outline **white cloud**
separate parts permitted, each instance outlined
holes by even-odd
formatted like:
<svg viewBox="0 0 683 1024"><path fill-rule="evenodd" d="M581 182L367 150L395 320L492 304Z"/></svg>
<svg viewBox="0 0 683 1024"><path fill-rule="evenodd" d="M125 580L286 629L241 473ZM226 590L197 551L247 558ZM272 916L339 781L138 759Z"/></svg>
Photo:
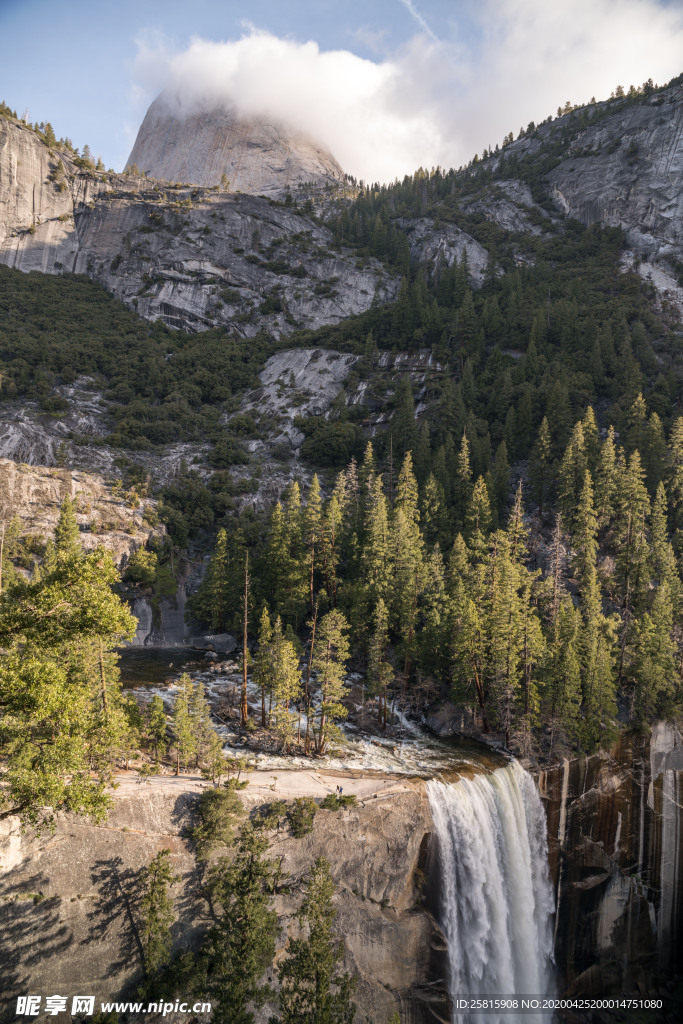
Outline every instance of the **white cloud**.
<svg viewBox="0 0 683 1024"><path fill-rule="evenodd" d="M164 87L177 96L183 112L222 102L234 102L244 114L266 114L291 124L324 142L348 172L368 180L391 180L421 166L456 166L531 120L541 120L568 99L575 103L608 96L617 84L639 84L651 76L662 83L682 71L683 9L679 3L665 6L655 0L501 0L485 0L479 7L479 35L468 51L461 42L438 41L424 31L392 56L380 61L365 60L346 50L322 52L315 42L300 43L248 27L242 39L219 43L194 38L183 53L171 53L161 41L139 43L134 75L136 95L147 102Z"/></svg>

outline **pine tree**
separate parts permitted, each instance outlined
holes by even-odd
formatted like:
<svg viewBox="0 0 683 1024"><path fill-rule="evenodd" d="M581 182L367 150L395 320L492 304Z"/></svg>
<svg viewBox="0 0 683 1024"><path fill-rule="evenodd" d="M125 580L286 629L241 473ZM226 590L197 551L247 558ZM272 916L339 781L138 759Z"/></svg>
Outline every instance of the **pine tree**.
<svg viewBox="0 0 683 1024"><path fill-rule="evenodd" d="M627 450L631 453L637 450L643 459L647 445L647 408L641 392L638 394L627 415L627 425L626 438Z"/></svg>
<svg viewBox="0 0 683 1024"><path fill-rule="evenodd" d="M487 486L484 480L480 475L474 487L472 497L468 506L465 522L465 536L474 558L480 560L484 557L486 549L486 541L491 521L491 511Z"/></svg>
<svg viewBox="0 0 683 1024"><path fill-rule="evenodd" d="M588 467L583 427L579 421L575 425L571 435L570 442L566 450L561 463L559 473L558 505L565 525L573 532L575 511L578 505L585 478L585 473Z"/></svg>
<svg viewBox="0 0 683 1024"><path fill-rule="evenodd" d="M346 512L348 507L345 501L344 488L341 493L341 501L336 487L325 507L322 532L322 554L323 572L328 601L331 607L336 607L338 586L338 568L344 540L343 527ZM343 485L347 481L343 478Z"/></svg>
<svg viewBox="0 0 683 1024"><path fill-rule="evenodd" d="M425 484L421 497L420 512L424 542L430 545L445 540L447 525L446 502L443 488L431 472Z"/></svg>
<svg viewBox="0 0 683 1024"><path fill-rule="evenodd" d="M653 412L648 421L646 433L644 450L642 454L643 464L646 474L647 486L650 493L654 493L664 478L667 466L667 449L663 426L660 418L657 413Z"/></svg>
<svg viewBox="0 0 683 1024"><path fill-rule="evenodd" d="M181 764L187 765L197 749L197 740L190 708L194 689L191 678L184 672L179 681L179 691L175 700L172 712L172 727L173 741L176 751L176 775L180 774Z"/></svg>
<svg viewBox="0 0 683 1024"><path fill-rule="evenodd" d="M280 1009L279 1024L351 1024L355 1015L355 1007L351 1000L356 981L349 974L340 972L344 949L342 941L335 938L334 929L335 911L332 900L335 890L328 862L320 856L309 872L305 885L305 897L299 913L300 926L306 937L290 939L287 957L279 962L278 972L280 981L279 1005Z"/></svg>
<svg viewBox="0 0 683 1024"><path fill-rule="evenodd" d="M57 557L68 557L73 556L81 552L80 534L76 517L77 503L66 495L61 504L59 518L55 530L55 546Z"/></svg>
<svg viewBox="0 0 683 1024"><path fill-rule="evenodd" d="M562 730L572 744L577 737L581 697L581 615L566 594L560 602L548 641L546 669L548 676L545 699L545 712L550 724L550 757L553 749L557 732Z"/></svg>
<svg viewBox="0 0 683 1024"><path fill-rule="evenodd" d="M438 542L425 562L424 586L422 591L420 608L421 628L419 639L419 663L423 673L438 678L443 678L447 671L449 648L449 605L446 583L446 574L443 557Z"/></svg>
<svg viewBox="0 0 683 1024"><path fill-rule="evenodd" d="M123 740L127 726L113 649L125 639L132 639L136 623L129 610L111 590L121 579L109 553L100 548L88 554L63 552L30 581L19 577L0 596L0 706L2 710L0 752L3 762L3 795L6 809L38 827L61 809L102 819L110 802L105 789L111 780L110 745ZM101 665L105 672L105 691L114 717L122 728L117 737L106 735L107 749L100 751L95 738L103 723Z"/></svg>
<svg viewBox="0 0 683 1024"><path fill-rule="evenodd" d="M387 504L382 487L382 477L374 474L369 482L365 528L364 532L366 540L362 556L362 574L367 595L367 605L370 607L381 599L387 599L391 581L390 550L390 536Z"/></svg>
<svg viewBox="0 0 683 1024"><path fill-rule="evenodd" d="M411 455L407 452L399 476L391 532L392 586L392 609L401 643L404 662L404 688L407 684L414 653L418 603L424 580L423 549L418 502L418 488L412 469Z"/></svg>
<svg viewBox="0 0 683 1024"><path fill-rule="evenodd" d="M328 747L331 739L338 739L340 734L335 722L346 717L347 711L341 702L346 693L345 674L346 666L349 656L349 643L347 638L348 624L344 616L337 609L327 613L319 622L315 656L313 660L313 667L316 672L321 691L321 701L316 709L316 751L320 754L324 754Z"/></svg>
<svg viewBox="0 0 683 1024"><path fill-rule="evenodd" d="M453 700L470 702L474 722L477 709L480 713L483 731L489 732L488 711L488 602L486 593L485 564L476 560L471 568L469 553L461 535L457 535L449 560L449 619L451 635L450 647L452 663Z"/></svg>
<svg viewBox="0 0 683 1024"><path fill-rule="evenodd" d="M532 600L532 588L535 577L522 568L520 572L521 582L520 590L521 622L521 687L518 701L517 716L522 731L523 747L531 751L532 731L539 725L540 699L539 681L536 676L537 667L542 664L545 653L545 643L540 621Z"/></svg>
<svg viewBox="0 0 683 1024"><path fill-rule="evenodd" d="M599 464L600 448L599 433L594 412L591 406L588 406L585 414L581 423L583 431L587 467L591 473L591 477L594 478Z"/></svg>
<svg viewBox="0 0 683 1024"><path fill-rule="evenodd" d="M315 582L316 552L321 543L323 528L323 513L321 493L318 477L314 475L308 492L306 509L304 513L303 522L304 543L307 549L307 570L310 610L313 615Z"/></svg>
<svg viewBox="0 0 683 1024"><path fill-rule="evenodd" d="M147 707L147 734L154 745L154 757L157 762L165 756L167 747L166 741L167 725L167 718L163 700L159 694L154 694Z"/></svg>
<svg viewBox="0 0 683 1024"><path fill-rule="evenodd" d="M646 533L647 519L650 509L650 502L644 482L644 475L639 454L636 450L630 457L627 466L622 474L619 487L617 522L617 555L616 574L624 609L637 610L643 607L649 585L649 550Z"/></svg>
<svg viewBox="0 0 683 1024"><path fill-rule="evenodd" d="M633 655L629 673L631 692L631 719L638 727L657 718L672 714L676 696L680 697L681 677L677 663L676 646L672 638L673 619L669 586L665 580L657 589L650 612L646 612L634 623Z"/></svg>
<svg viewBox="0 0 683 1024"><path fill-rule="evenodd" d="M595 504L597 512L599 529L603 529L610 524L615 513L618 482L618 467L614 428L610 425L606 439L601 446L599 460L595 482Z"/></svg>
<svg viewBox="0 0 683 1024"><path fill-rule="evenodd" d="M665 485L660 481L657 489L650 519L651 551L652 568L656 582L660 584L666 582L668 585L674 614L677 618L681 608L681 582L677 567L675 554L668 535L667 520L667 499Z"/></svg>
<svg viewBox="0 0 683 1024"><path fill-rule="evenodd" d="M196 767L205 766L208 761L215 757L215 730L211 721L211 711L209 702L206 696L206 688L201 678L194 683L189 701L189 715L191 720L194 737L194 754Z"/></svg>
<svg viewBox="0 0 683 1024"><path fill-rule="evenodd" d="M378 698L378 723L386 730L387 718L387 697L388 689L392 682L394 675L388 654L389 631L388 624L388 608L380 597L375 610L374 627L369 644L367 676L369 687L369 694Z"/></svg>
<svg viewBox="0 0 683 1024"><path fill-rule="evenodd" d="M532 493L539 510L539 515L543 515L544 503L548 495L548 491L551 479L551 465L552 449L550 431L547 418L545 415L540 426L536 442L532 450L530 471L532 483Z"/></svg>
<svg viewBox="0 0 683 1024"><path fill-rule="evenodd" d="M253 678L255 683L261 690L261 725L265 728L267 724L266 713L266 695L270 696L272 702L273 674L272 627L267 605L264 603L259 624L258 641L258 650L255 658Z"/></svg>
<svg viewBox="0 0 683 1024"><path fill-rule="evenodd" d="M597 518L593 503L593 492L591 474L587 468L584 477L584 482L574 520L574 528L572 536L572 544L574 551L572 567L578 582L580 595L585 595L585 588L589 585L589 578L594 569L598 547L597 540Z"/></svg>
<svg viewBox="0 0 683 1024"><path fill-rule="evenodd" d="M207 618L213 631L221 633L225 632L228 624L230 608L229 597L229 558L227 533L225 529L219 529L217 536L215 549L208 566L202 586L201 598L206 603L208 614Z"/></svg>
<svg viewBox="0 0 683 1024"><path fill-rule="evenodd" d="M490 595L490 608L487 626L490 646L491 705L495 714L495 722L505 734L506 745L509 745L510 734L516 723L516 712L522 680L521 662L523 641L522 630L522 607L520 597L520 580L519 567L512 557L509 538L505 532L499 530L492 538L493 544L487 567L487 585Z"/></svg>
<svg viewBox="0 0 683 1024"><path fill-rule="evenodd" d="M169 860L172 852L168 849L164 849L157 854L148 866L139 872L138 886L140 893L140 910L142 917L140 936L143 950L145 973L148 978L154 975L169 961L172 943L171 928L176 919L174 906L168 890L179 879L172 872Z"/></svg>
<svg viewBox="0 0 683 1024"><path fill-rule="evenodd" d="M283 748L287 753L294 735L297 712L292 710L292 705L299 699L301 692L301 679L299 667L299 658L291 641L283 636L281 620L278 615L274 626L270 646L272 662L272 690L274 710L273 714L275 730L281 741Z"/></svg>
<svg viewBox="0 0 683 1024"><path fill-rule="evenodd" d="M511 557L515 560L523 562L528 558L528 531L524 522L523 491L523 486L520 478L515 495L514 502L508 520L508 535L511 546Z"/></svg>
<svg viewBox="0 0 683 1024"><path fill-rule="evenodd" d="M249 822L240 827L234 858L220 857L208 872L207 881L215 923L210 929L196 959L192 989L206 995L212 1001L212 1020L220 1024L254 1024L253 1009L262 1006L271 990L261 982L262 976L273 961L277 928L277 915L270 907L276 865L265 856L268 848L268 839Z"/></svg>
<svg viewBox="0 0 683 1024"><path fill-rule="evenodd" d="M615 651L616 637L614 621L603 615L596 567L593 567L585 580L582 607L583 628L581 637L582 701L583 718L579 730L579 737L584 747L591 751L600 741L610 737L616 712L615 673Z"/></svg>
<svg viewBox="0 0 683 1024"><path fill-rule="evenodd" d="M462 525L472 493L472 474L470 462L470 451L466 433L463 432L460 448L457 458L457 466L454 490L455 517L457 522Z"/></svg>

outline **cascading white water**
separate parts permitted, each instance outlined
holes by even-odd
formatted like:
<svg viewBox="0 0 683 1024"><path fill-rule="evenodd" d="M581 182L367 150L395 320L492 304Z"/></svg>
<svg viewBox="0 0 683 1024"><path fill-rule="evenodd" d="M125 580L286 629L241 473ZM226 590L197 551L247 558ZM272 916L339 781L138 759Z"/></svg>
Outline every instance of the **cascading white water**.
<svg viewBox="0 0 683 1024"><path fill-rule="evenodd" d="M503 768L450 784L432 780L427 786L431 810L437 833L441 880L441 924L449 944L449 989L453 1002L465 996L547 995L553 991L552 955L553 951L552 917L555 904L549 875L545 813L532 778L515 762ZM528 1017L521 1013L493 1015L460 1015L455 1008L453 1021L498 1024L509 1021L519 1024ZM527 1018L537 1024L551 1017L536 1013Z"/></svg>

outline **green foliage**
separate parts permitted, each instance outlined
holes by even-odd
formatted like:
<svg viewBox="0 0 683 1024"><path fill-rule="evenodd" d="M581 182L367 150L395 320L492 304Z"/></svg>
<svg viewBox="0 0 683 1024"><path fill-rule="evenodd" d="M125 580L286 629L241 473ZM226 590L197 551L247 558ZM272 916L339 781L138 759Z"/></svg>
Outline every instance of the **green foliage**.
<svg viewBox="0 0 683 1024"><path fill-rule="evenodd" d="M123 574L124 582L150 587L154 585L156 578L158 566L158 555L153 551L141 547L134 552L129 559Z"/></svg>
<svg viewBox="0 0 683 1024"><path fill-rule="evenodd" d="M335 811L345 807L355 805L357 799L355 794L343 795L329 793L321 802L320 807L323 809Z"/></svg>
<svg viewBox="0 0 683 1024"><path fill-rule="evenodd" d="M53 551L31 581L18 576L0 596L0 751L4 760L2 803L34 825L50 819L51 811L65 810L102 819L110 802L106 791L117 756L126 750L130 727L123 708L118 671L112 647L134 634L135 622L128 609L111 590L120 578L110 554L100 549L87 555L71 551L66 528L58 551Z"/></svg>
<svg viewBox="0 0 683 1024"><path fill-rule="evenodd" d="M304 1021L314 1024L350 1024L354 1019L356 1007L350 1000L355 987L355 979L340 970L344 949L342 941L336 939L334 931L335 911L332 900L335 889L328 862L320 856L307 875L304 900L299 913L300 924L307 934L305 938L290 939L287 957L280 961L278 971L281 986L279 996L280 1017L275 1019L278 1024L300 1024Z"/></svg>
<svg viewBox="0 0 683 1024"><path fill-rule="evenodd" d="M213 1019L221 1024L253 1024L255 1007L261 1006L269 996L269 989L260 982L263 974L274 958L278 915L269 907L276 868L273 861L266 857L268 842L259 831L246 822L240 829L234 858L222 857L210 868L206 884L216 922L210 929L192 966L191 975L192 990L212 1001Z"/></svg>
<svg viewBox="0 0 683 1024"><path fill-rule="evenodd" d="M316 803L311 797L296 798L288 808L287 815L291 830L295 838L301 838L312 831L314 818L318 808Z"/></svg>
<svg viewBox="0 0 683 1024"><path fill-rule="evenodd" d="M215 848L232 846L234 839L234 831L239 818L244 815L244 809L235 791L229 788L212 788L204 791L199 799L198 810L198 824L191 829L191 837L195 847L197 861L206 860Z"/></svg>
<svg viewBox="0 0 683 1024"><path fill-rule="evenodd" d="M179 879L172 872L169 860L171 852L168 848L159 852L148 866L140 871L138 880L139 904L142 921L140 936L143 949L145 972L148 977L156 974L169 960L172 945L171 928L176 918L173 903L168 890Z"/></svg>
<svg viewBox="0 0 683 1024"><path fill-rule="evenodd" d="M0 285L3 295L3 321L0 330L0 363L3 398L28 397L43 402L49 398L56 382L71 383L80 374L92 375L106 390L115 424L109 442L134 451L184 439L202 440L227 437L218 423L221 407L232 395L258 383L258 372L271 350L264 334L245 340L216 329L197 335L167 329L159 320L151 327L92 282L82 277L66 275L53 277L36 273L24 274L0 266Z"/></svg>

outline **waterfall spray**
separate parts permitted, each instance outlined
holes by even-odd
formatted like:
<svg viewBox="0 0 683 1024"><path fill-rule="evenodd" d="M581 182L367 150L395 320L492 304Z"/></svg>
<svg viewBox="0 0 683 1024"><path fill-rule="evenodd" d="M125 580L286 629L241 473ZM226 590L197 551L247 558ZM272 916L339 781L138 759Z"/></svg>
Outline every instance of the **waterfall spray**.
<svg viewBox="0 0 683 1024"><path fill-rule="evenodd" d="M553 894L549 876L545 814L532 778L515 762L504 768L450 784L432 780L427 785L432 815L437 832L442 893L441 923L449 945L449 991L454 1002L466 996L546 995L553 991L552 972L553 936L552 932ZM523 1014L486 1015L486 1024L520 1023L526 1019ZM455 1007L453 1022L482 1021L480 1015L460 1015ZM535 1013L527 1018L541 1024L547 1018Z"/></svg>

